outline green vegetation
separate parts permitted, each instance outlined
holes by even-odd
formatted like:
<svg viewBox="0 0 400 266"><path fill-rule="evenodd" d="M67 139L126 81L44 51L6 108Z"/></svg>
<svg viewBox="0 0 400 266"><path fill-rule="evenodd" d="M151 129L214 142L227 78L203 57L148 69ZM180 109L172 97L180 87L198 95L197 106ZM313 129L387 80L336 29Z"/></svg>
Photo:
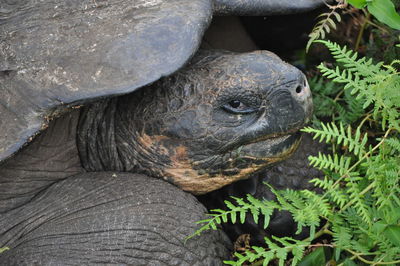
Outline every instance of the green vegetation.
<svg viewBox="0 0 400 266"><path fill-rule="evenodd" d="M0 253L4 252L10 249L7 247L3 247L1 248L0 249Z"/></svg>
<svg viewBox="0 0 400 266"><path fill-rule="evenodd" d="M237 198L225 202L227 210L216 209L204 220L198 222L202 226L195 232L196 236L205 230L217 229L219 224L227 222L244 223L246 215L251 215L256 223L263 222L264 228L268 227L270 217L274 210L285 210L290 212L297 223L299 234L305 226L311 229L307 239L298 240L288 237L281 238L273 236L265 239L265 247L252 247L241 253L235 252L235 261L224 261L230 265L268 265L272 262L282 265L343 265L400 265L400 75L399 71L400 61L393 57L389 63L376 62L334 42L318 40L316 36L312 41L323 44L328 48L336 63L332 64L321 64L317 67L323 77L313 78L310 82L313 92L316 109L313 127L305 127L303 131L312 134L314 138L331 145L332 154L321 154L309 157L310 164L324 172L325 178L310 180L315 186L323 190L322 194L307 190L294 191L289 189L278 191L271 187L272 192L276 195L277 201L260 200L248 195L245 199ZM357 2L368 9L378 19L396 29L371 10L373 5L379 5L377 0L372 1L349 1L353 6ZM326 25L335 25L329 19L335 11L330 15L325 15L326 22L319 22L314 30L319 27L326 31Z"/></svg>
<svg viewBox="0 0 400 266"><path fill-rule="evenodd" d="M357 8L367 8L370 13L383 23L395 29L400 30L400 15L396 11L395 6L391 0L347 0L350 4Z"/></svg>
<svg viewBox="0 0 400 266"><path fill-rule="evenodd" d="M311 45L315 40L320 39L324 39L328 33L330 33L332 29L336 30L336 23L341 21L341 17L339 11L347 8L349 4L357 8L367 8L368 12L365 11L366 15L365 23L375 24L369 20L369 14L371 14L377 19L381 22L389 26L394 29L400 30L400 15L396 11L396 7L394 3L390 0L336 0L337 4L335 5L326 5L329 7L330 11L320 15L321 20L317 22L312 31L309 35L309 40L307 44L306 50L308 51ZM364 25L360 32L361 34L365 25ZM395 0L395 3L398 4L398 0Z"/></svg>
<svg viewBox="0 0 400 266"><path fill-rule="evenodd" d="M325 101L320 99L324 108L330 108L336 116L334 122L326 123L318 121L319 128L306 127L303 131L313 134L315 138L332 144L337 152L332 155L320 154L309 158L312 165L324 171L325 179L312 179L314 185L323 189L325 193L319 194L309 190L296 191L288 189L281 191L271 189L277 198L277 202L256 199L249 194L246 199L234 198L234 202L225 201L228 211L218 209L213 211L209 218L198 222L204 225L194 234L199 234L205 230L217 228L217 224L228 221L244 223L247 212L251 214L256 223L263 219L265 229L274 210L288 210L298 225L298 233L306 226L310 228L310 237L301 241L288 237L283 238L273 237L265 239L267 248L253 247L244 254L236 253L237 261L225 261L231 265L241 265L245 262L254 262L262 260L263 265L276 258L282 266L291 252L293 256L290 263L295 266L303 257L304 251L312 247L329 247L333 255L324 261L333 260L342 265L354 265L352 261L357 260L367 264L395 265L400 263L400 108L400 76L394 66L400 62L396 60L386 66L382 62L375 64L365 58L358 59L356 53L329 41L317 41L326 45L336 60L343 67L329 68L322 64L318 67L323 75L338 83L344 83L344 90L338 92L332 83L320 91L321 97L326 97ZM332 240L329 244L318 243L313 245L313 240L328 234ZM339 104L328 96L337 92L343 103ZM371 126L376 134L370 135L368 131ZM317 248L314 252L325 255Z"/></svg>

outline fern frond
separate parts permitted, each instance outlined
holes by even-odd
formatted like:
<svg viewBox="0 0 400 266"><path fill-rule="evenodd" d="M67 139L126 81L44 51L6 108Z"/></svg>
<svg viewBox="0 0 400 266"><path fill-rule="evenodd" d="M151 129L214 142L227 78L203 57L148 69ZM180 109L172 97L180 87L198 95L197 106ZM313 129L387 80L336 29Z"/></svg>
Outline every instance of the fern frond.
<svg viewBox="0 0 400 266"><path fill-rule="evenodd" d="M339 145L348 146L349 151L355 155L361 157L365 152L365 146L368 140L368 136L364 135L361 140L361 129L358 127L356 130L354 138L351 126L348 126L347 129L344 128L343 123L339 123L339 127L334 123L321 123L322 129L315 129L310 127L306 127L301 131L314 134L313 139L319 138L320 143L324 141L327 143L331 142L335 143ZM334 161L322 155L319 159L313 159L321 162L325 161L327 165L334 165L329 162ZM330 168L331 170L338 168Z"/></svg>
<svg viewBox="0 0 400 266"><path fill-rule="evenodd" d="M353 124L355 122L361 118L364 114L364 102L357 98L348 91L350 90L345 90L344 96L343 99L345 103L345 104L342 105L336 102L335 103L335 107L338 113L338 117L335 119L343 122L347 125Z"/></svg>
<svg viewBox="0 0 400 266"><path fill-rule="evenodd" d="M307 241L298 240L288 237L284 237L280 238L272 235L271 239L267 237L264 238L267 248L252 246L252 250L246 250L243 255L237 252L234 254L237 259L236 261L224 261L225 264L239 266L244 265L246 262L251 263L261 261L264 263L261 265L268 265L270 261L274 259L278 259L278 264L283 266L290 252L293 256L292 263L293 266L297 264L301 259L304 255L305 248L311 243Z"/></svg>
<svg viewBox="0 0 400 266"><path fill-rule="evenodd" d="M306 190L301 190L300 192L303 196L309 206L316 209L320 216L327 218L327 217L331 217L333 214L332 207L328 199L322 198L318 193L317 195L314 191Z"/></svg>
<svg viewBox="0 0 400 266"><path fill-rule="evenodd" d="M338 86L334 83L329 81L329 80L322 78L318 76L313 76L309 81L309 85L313 93L314 98L315 94L319 94L327 96L333 96L337 94L341 89L342 88Z"/></svg>
<svg viewBox="0 0 400 266"><path fill-rule="evenodd" d="M316 187L322 188L324 190L328 190L333 187L334 181L326 176L323 178L325 179L315 178L309 181L311 182L309 183L313 183Z"/></svg>
<svg viewBox="0 0 400 266"><path fill-rule="evenodd" d="M352 237L351 230L349 227L341 225L334 223L332 226L333 237L335 245L339 248L344 249L349 248L350 246L351 241Z"/></svg>
<svg viewBox="0 0 400 266"><path fill-rule="evenodd" d="M393 60L390 64L390 66L394 66L396 64L400 64L400 60L398 59Z"/></svg>
<svg viewBox="0 0 400 266"><path fill-rule="evenodd" d="M361 59L357 59L358 57L358 53L352 50L348 50L346 46L341 47L339 44L329 41L320 40L316 40L315 42L322 43L331 51L331 53L337 62L341 62L348 72L348 73L352 73L357 72L361 76L365 77L369 77L377 75L384 75L388 73L381 68L383 65L383 61L376 64L373 63L372 59L367 59L363 56Z"/></svg>
<svg viewBox="0 0 400 266"><path fill-rule="evenodd" d="M311 165L319 169L329 169L329 170L338 172L341 175L345 174L348 170L350 165L351 160L352 159L344 156L339 156L336 154L332 157L331 155L321 154L323 153L319 152L318 156L309 156L309 160Z"/></svg>
<svg viewBox="0 0 400 266"><path fill-rule="evenodd" d="M311 45L315 40L320 39L324 39L326 35L326 34L330 33L331 29L336 29L336 22L339 23L341 22L341 18L340 14L335 10L344 8L343 3L340 2L338 5L334 6L330 6L331 10L330 12L321 14L317 17L322 18L319 22L317 22L309 35L309 40L307 43L306 47L306 51L308 51Z"/></svg>
<svg viewBox="0 0 400 266"><path fill-rule="evenodd" d="M360 188L357 183L353 182L348 182L350 183L347 183L348 188L347 192L349 193L350 203L351 201L353 207L356 211L358 215L362 218L363 221L369 225L373 224L372 223L372 219L370 215L370 211L369 207L366 203L365 200L364 195L361 194L361 192Z"/></svg>
<svg viewBox="0 0 400 266"><path fill-rule="evenodd" d="M275 209L281 210L281 207L276 202L272 201L263 200L263 201L257 199L250 195L247 195L247 202L245 199L236 197L231 197L236 203L236 205L229 200L225 200L224 203L228 210L216 209L210 211L212 212L208 214L209 218L198 221L197 224L204 224L185 240L187 240L207 230L217 230L219 224L228 222L228 221L234 224L238 221L243 224L245 222L247 213L250 213L256 223L259 223L259 219L260 215L264 216L263 223L264 229L268 227L271 215L272 215Z"/></svg>
<svg viewBox="0 0 400 266"><path fill-rule="evenodd" d="M373 96L373 92L367 89L368 85L365 81L360 79L359 73L353 73L348 70L342 70L337 67L334 69L327 68L322 62L318 67L322 74L322 75L332 79L332 81L345 84L344 89L351 89L351 94L357 94L356 99L359 100L365 100L363 107L364 109L368 107L374 100Z"/></svg>
<svg viewBox="0 0 400 266"><path fill-rule="evenodd" d="M352 95L356 95L355 99L363 102L363 109L373 106L373 116L375 120L381 120L382 128L394 128L399 131L400 129L400 111L398 107L400 104L400 75L392 65L398 63L395 59L391 65L383 65L383 62L374 63L372 60L365 57L358 59L358 54L350 50L335 43L328 41L319 40L315 42L321 42L328 47L337 62L341 63L345 69L343 70L338 67L331 69L322 64L318 66L323 76L330 78L335 82L345 84L344 89L350 89Z"/></svg>

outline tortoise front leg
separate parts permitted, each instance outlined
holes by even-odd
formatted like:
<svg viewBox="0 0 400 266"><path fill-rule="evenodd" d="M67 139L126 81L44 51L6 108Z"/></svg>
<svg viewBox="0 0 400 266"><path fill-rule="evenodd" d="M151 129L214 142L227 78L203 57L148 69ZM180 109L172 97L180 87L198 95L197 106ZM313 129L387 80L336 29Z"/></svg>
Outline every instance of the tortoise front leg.
<svg viewBox="0 0 400 266"><path fill-rule="evenodd" d="M207 232L184 243L185 238L196 230L195 221L202 219L206 210L194 197L163 181L136 174L103 172L99 173L93 172L74 176L54 184L26 205L10 211L0 219L0 226L11 228L0 242L11 249L1 254L0 259L3 265L101 265L108 264L153 265L222 265L222 259L227 257L229 243L224 233L217 231ZM12 225L17 219L19 224Z"/></svg>

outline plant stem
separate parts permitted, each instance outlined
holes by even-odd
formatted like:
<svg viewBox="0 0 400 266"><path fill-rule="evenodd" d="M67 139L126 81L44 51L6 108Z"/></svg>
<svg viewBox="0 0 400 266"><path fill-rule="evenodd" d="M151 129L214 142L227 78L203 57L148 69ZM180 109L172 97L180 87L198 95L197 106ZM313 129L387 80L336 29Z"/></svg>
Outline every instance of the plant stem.
<svg viewBox="0 0 400 266"><path fill-rule="evenodd" d="M365 194L366 193L375 186L375 182L373 182L368 186L363 190L363 191L359 193L360 196ZM356 200L357 199L352 199L354 200L349 201L344 207L339 210L339 212L342 212L343 211L353 204Z"/></svg>
<svg viewBox="0 0 400 266"><path fill-rule="evenodd" d="M319 231L314 234L314 238L312 239L309 237L301 241L309 242L310 243L314 240L323 235L326 234L332 235L333 233L330 231L328 229L330 225L330 224L328 221ZM251 264L251 266L259 266L263 264L263 260L259 260ZM333 245L329 244L327 245L321 244L317 246L326 246L333 247ZM311 246L316 246L310 244L306 246L308 247ZM293 248L288 248L289 251L293 250L291 249Z"/></svg>
<svg viewBox="0 0 400 266"><path fill-rule="evenodd" d="M340 91L335 97L333 101L336 102L340 99L341 95L344 93L344 89L340 90Z"/></svg>
<svg viewBox="0 0 400 266"><path fill-rule="evenodd" d="M366 24L367 23L377 28L387 34L389 33L385 28L378 25L374 23L370 20L366 20Z"/></svg>
<svg viewBox="0 0 400 266"><path fill-rule="evenodd" d="M361 122L359 126L360 129L366 121L372 116L372 112L369 112Z"/></svg>
<svg viewBox="0 0 400 266"><path fill-rule="evenodd" d="M367 20L368 22L370 18L370 13L367 13L366 17L364 17L364 19L363 24L362 24L360 29L356 40L355 47L354 49L357 51L359 48L362 36L364 32L365 28L367 24Z"/></svg>
<svg viewBox="0 0 400 266"><path fill-rule="evenodd" d="M374 265L387 265L391 264L395 265L399 263L400 263L400 260L393 261L389 262L376 262L367 260L362 257L362 254L360 254L348 249L344 249L348 252L355 256L361 261L367 264Z"/></svg>
<svg viewBox="0 0 400 266"><path fill-rule="evenodd" d="M314 234L314 238L313 239L309 239L311 238L309 237L305 239L304 240L304 241L311 242L321 236L325 234L333 235L332 234L332 232L327 229L330 227L330 223L328 222L326 222L326 223L319 231Z"/></svg>

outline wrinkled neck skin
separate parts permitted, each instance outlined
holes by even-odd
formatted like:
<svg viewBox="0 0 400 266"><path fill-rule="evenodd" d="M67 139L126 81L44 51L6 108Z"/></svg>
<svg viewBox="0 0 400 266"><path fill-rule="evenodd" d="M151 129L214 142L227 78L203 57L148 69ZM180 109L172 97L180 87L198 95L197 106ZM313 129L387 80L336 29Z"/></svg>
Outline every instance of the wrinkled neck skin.
<svg viewBox="0 0 400 266"><path fill-rule="evenodd" d="M141 104L140 98L135 96L137 93L134 94L100 101L90 105L82 110L78 127L78 147L82 164L87 171L115 171L141 173L158 177L162 175L162 170L169 161L168 157L163 159L162 154L151 145L151 138L143 131L143 121L141 116L145 110L140 109ZM129 103L124 99L125 97L129 98Z"/></svg>
<svg viewBox="0 0 400 266"><path fill-rule="evenodd" d="M299 70L285 63L269 52L256 52L247 54L210 53L193 60L192 64L174 75L161 80L132 94L101 101L86 107L82 110L78 129L78 147L83 167L89 171L98 171L111 170L140 173L164 179L193 194L204 194L239 180L244 179L267 166L287 158L295 151L300 139L298 131L309 119L312 107L311 98L304 76Z"/></svg>

